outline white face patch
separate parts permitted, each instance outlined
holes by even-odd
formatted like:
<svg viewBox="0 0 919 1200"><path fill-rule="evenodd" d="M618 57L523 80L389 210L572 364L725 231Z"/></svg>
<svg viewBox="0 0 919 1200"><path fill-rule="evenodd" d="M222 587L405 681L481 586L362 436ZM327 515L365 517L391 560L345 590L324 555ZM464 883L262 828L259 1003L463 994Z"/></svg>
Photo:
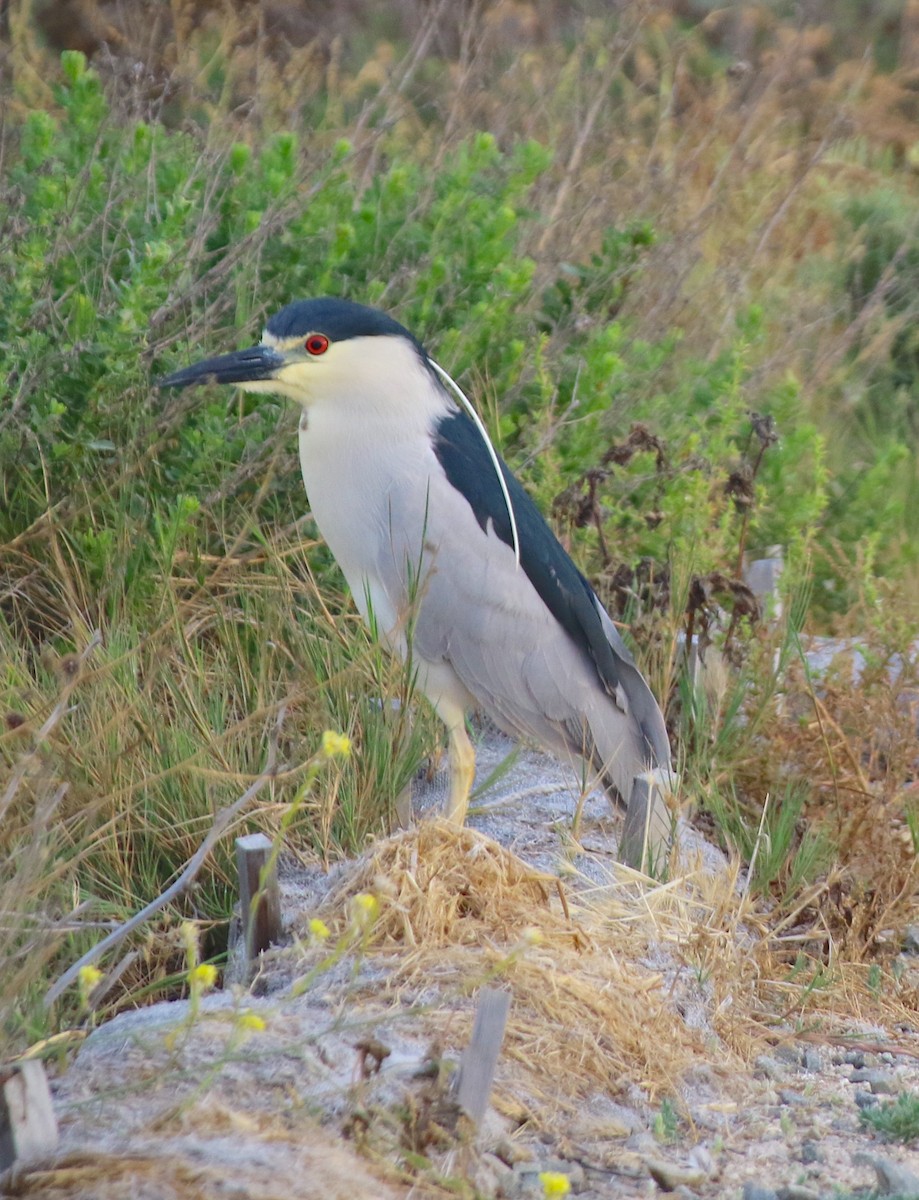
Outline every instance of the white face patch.
<svg viewBox="0 0 919 1200"><path fill-rule="evenodd" d="M305 409L317 411L321 409L344 423L385 418L391 424L394 436L404 436L410 428L427 431L434 419L442 415L450 403L441 389L433 382L414 345L408 339L397 336L361 336L330 343L322 354L310 354L306 347L313 335L309 332L293 338L279 338L265 331L261 343L283 355L286 361L275 371L272 379L242 384L245 390L260 394L271 393L291 398Z"/></svg>

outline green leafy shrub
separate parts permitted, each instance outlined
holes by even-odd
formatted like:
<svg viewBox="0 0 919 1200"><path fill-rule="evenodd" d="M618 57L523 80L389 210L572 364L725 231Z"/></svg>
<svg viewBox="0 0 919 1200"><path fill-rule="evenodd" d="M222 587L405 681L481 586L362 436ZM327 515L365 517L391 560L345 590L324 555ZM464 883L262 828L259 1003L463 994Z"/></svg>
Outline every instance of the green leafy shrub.
<svg viewBox="0 0 919 1200"><path fill-rule="evenodd" d="M834 396L838 433L830 448L833 479L825 521L832 536L851 556L854 547L881 571L902 570L917 563L916 517L919 481L916 465L919 446L919 344L916 333L916 285L919 280L919 251L912 198L891 184L847 196L839 204L844 220L844 236L855 245L842 245L840 280L846 298L854 336L844 383ZM852 601L851 589L839 587L839 574L818 563L818 577L828 608L840 608Z"/></svg>

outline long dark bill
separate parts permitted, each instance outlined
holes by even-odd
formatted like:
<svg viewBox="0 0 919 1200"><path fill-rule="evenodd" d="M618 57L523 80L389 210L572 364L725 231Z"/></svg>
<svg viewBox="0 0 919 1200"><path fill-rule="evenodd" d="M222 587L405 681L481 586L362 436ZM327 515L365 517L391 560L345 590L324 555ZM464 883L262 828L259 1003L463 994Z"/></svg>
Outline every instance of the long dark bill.
<svg viewBox="0 0 919 1200"><path fill-rule="evenodd" d="M157 386L161 388L185 388L202 382L215 382L223 384L240 383L270 379L284 363L284 357L270 346L259 345L254 347L206 360L179 370L159 380Z"/></svg>

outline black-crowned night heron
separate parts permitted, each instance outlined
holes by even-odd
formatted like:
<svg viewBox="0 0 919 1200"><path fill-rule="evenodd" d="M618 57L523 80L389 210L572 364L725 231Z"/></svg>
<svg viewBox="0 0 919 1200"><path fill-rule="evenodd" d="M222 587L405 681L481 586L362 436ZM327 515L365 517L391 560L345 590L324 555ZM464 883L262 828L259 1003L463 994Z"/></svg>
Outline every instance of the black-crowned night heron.
<svg viewBox="0 0 919 1200"><path fill-rule="evenodd" d="M627 799L633 776L650 768L670 768L670 748L660 709L620 635L589 584L566 554L529 496L494 451L484 429L462 393L407 329L380 311L340 299L326 298L292 303L270 319L258 346L194 364L161 380L161 387L183 387L206 381L238 385L250 392L282 394L300 404L299 444L302 473L315 522L339 564L364 620L371 620L389 646L405 657L409 641L418 684L448 728L451 770L448 816L464 822L476 757L465 727L466 712L477 707L513 736L533 739L558 755L585 760L607 787Z"/></svg>

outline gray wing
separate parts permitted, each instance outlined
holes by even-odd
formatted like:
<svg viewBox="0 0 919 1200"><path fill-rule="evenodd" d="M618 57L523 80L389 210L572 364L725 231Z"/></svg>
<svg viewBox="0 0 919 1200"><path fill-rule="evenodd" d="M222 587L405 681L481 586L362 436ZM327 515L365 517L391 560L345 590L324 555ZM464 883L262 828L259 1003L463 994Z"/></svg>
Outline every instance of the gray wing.
<svg viewBox="0 0 919 1200"><path fill-rule="evenodd" d="M663 718L655 699L599 600L558 542L529 497L507 470L518 527L522 563L515 562L504 500L490 462L476 451L477 430L461 413L442 421L435 447L444 473L432 471L427 487L424 542L425 559L413 639L414 653L427 663L449 663L461 683L493 720L511 733L532 738L559 754L585 757L625 797L634 775L650 766L669 766L670 751Z"/></svg>

